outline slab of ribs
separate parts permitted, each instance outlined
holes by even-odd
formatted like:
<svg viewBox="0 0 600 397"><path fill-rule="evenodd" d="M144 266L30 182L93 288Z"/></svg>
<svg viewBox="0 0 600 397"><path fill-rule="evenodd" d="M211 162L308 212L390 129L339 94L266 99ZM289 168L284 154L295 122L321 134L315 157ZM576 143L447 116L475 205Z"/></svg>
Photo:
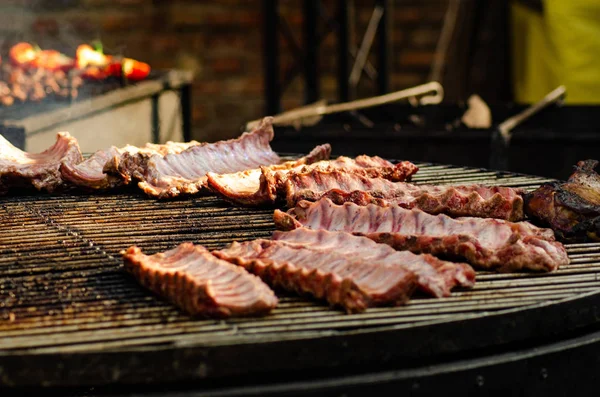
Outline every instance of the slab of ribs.
<svg viewBox="0 0 600 397"><path fill-rule="evenodd" d="M276 306L278 301L272 290L257 277L250 274L241 268L219 259L202 247L186 242L173 249L152 255L145 255L140 248L133 246L122 253L126 269L145 287L169 300L185 311L193 315L202 315L214 317L223 317L266 314Z"/></svg>
<svg viewBox="0 0 600 397"><path fill-rule="evenodd" d="M51 192L57 191L67 186L59 170L62 161L80 163L83 159L77 140L67 132L60 132L54 145L43 152L34 154L21 151L0 135L0 194L6 194L10 189L32 186L36 189Z"/></svg>
<svg viewBox="0 0 600 397"><path fill-rule="evenodd" d="M417 209L408 210L397 205L383 207L371 204L363 207L349 202L338 206L325 197L315 203L303 201L286 213L275 209L274 219L278 229L291 230L298 228L322 229L333 231L343 231L367 237L375 241L387 244L399 250L407 250L417 253L430 253L438 256L464 260L479 268L488 270L515 271L529 270L540 271L551 271L570 263L564 246L555 240L552 230L539 228L527 222L515 223L498 219L468 217L452 218L443 214L432 215Z"/></svg>

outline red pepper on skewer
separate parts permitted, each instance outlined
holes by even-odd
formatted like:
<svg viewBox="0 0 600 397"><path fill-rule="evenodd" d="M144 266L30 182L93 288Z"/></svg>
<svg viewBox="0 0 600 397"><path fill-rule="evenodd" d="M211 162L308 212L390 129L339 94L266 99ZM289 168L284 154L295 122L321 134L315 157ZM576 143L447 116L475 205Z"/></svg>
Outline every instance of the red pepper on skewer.
<svg viewBox="0 0 600 397"><path fill-rule="evenodd" d="M72 69L75 65L75 60L60 52L55 50L44 50L38 52L35 60L33 61L33 65L44 69L55 71L59 70L66 71Z"/></svg>
<svg viewBox="0 0 600 397"><path fill-rule="evenodd" d="M76 64L77 68L83 70L82 77L94 79L103 79L109 76L112 59L112 57L105 55L101 52L95 50L89 45L83 44L78 47L76 53Z"/></svg>
<svg viewBox="0 0 600 397"><path fill-rule="evenodd" d="M149 64L129 58L125 58L120 62L114 62L111 66L110 70L112 75L116 77L120 77L123 72L127 79L133 81L139 81L145 79L149 74L151 69Z"/></svg>
<svg viewBox="0 0 600 397"><path fill-rule="evenodd" d="M38 54L39 50L35 49L31 44L25 42L21 42L16 44L10 49L9 53L9 57L11 61L15 66L24 67L28 67L32 66Z"/></svg>

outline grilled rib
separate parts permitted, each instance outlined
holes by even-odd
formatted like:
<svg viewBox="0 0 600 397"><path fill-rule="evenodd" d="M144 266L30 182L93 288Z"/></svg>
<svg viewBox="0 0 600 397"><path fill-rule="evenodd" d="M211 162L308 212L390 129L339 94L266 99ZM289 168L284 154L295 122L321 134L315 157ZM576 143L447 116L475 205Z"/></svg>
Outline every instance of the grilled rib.
<svg viewBox="0 0 600 397"><path fill-rule="evenodd" d="M65 186L59 170L61 162L65 161L76 163L82 161L82 157L77 140L67 132L58 132L56 143L43 152L34 154L25 152L15 147L4 137L0 136L0 194L5 194L11 187L24 187L33 185L36 189L53 192Z"/></svg>
<svg viewBox="0 0 600 397"><path fill-rule="evenodd" d="M191 243L184 243L173 249L149 256L142 253L140 248L133 246L122 252L126 269L145 287L168 300L189 314L213 317L224 317L268 314L276 305L278 301L272 290L257 277L236 266L215 257L203 247L195 246Z"/></svg>
<svg viewBox="0 0 600 397"><path fill-rule="evenodd" d="M385 243L399 250L408 250L415 253L425 253L464 260L483 269L494 269L502 271L518 271L522 270L551 271L570 262L563 244L555 241L553 232L549 229L541 229L527 222L514 223L501 220L466 217L454 219L442 214L438 215L431 215L416 209L409 210L396 206L382 207L374 205L361 206L351 203L336 206L330 199L322 199L315 203L303 201L286 213L276 210L274 217L277 228L284 230L291 230L300 227L347 232L365 236L377 242Z"/></svg>
<svg viewBox="0 0 600 397"><path fill-rule="evenodd" d="M341 156L334 160L322 160L313 155L311 159L320 161L302 161L296 164L292 162L284 163L286 166L278 165L231 174L220 175L211 173L207 173L209 188L225 199L236 204L247 205L262 205L274 203L281 191L288 174L293 173L304 173L314 169L327 170L339 169L371 177L381 177L396 181L410 180L411 176L418 171L418 167L407 161L395 165L388 161L376 156L372 157L362 155L353 159Z"/></svg>
<svg viewBox="0 0 600 397"><path fill-rule="evenodd" d="M448 296L453 288L457 286L468 288L474 286L475 272L469 265L462 263L454 263L441 260L430 255L417 255L407 251L399 252L386 245L376 243L366 238L339 231L315 230L300 228L289 232L275 232L273 236L274 240L282 241L287 243L303 245L312 249L326 252L337 251L348 257L356 259L366 263L374 263L392 266L400 266L416 275L418 287L422 292L435 297Z"/></svg>
<svg viewBox="0 0 600 397"><path fill-rule="evenodd" d="M241 243L234 242L229 248L212 253L218 257L241 266L258 276L270 285L303 294L309 294L319 299L325 299L333 306L341 306L348 312L362 312L368 307L382 305L400 305L407 302L416 285L414 274L400 267L392 267L366 263L335 253L309 249L304 246L269 240L255 240Z"/></svg>
<svg viewBox="0 0 600 397"><path fill-rule="evenodd" d="M373 204L384 206L395 204L405 208L417 208L432 214L444 213L453 216L470 216L488 218L496 218L516 221L524 219L522 190L506 187L490 187L479 185L451 186L417 185L400 182L395 183L383 178L371 178L340 170L323 171L313 170L305 173L289 173L283 187L287 203L290 208L302 200L315 201L323 197L329 198L336 203L353 202L360 205Z"/></svg>
<svg viewBox="0 0 600 397"><path fill-rule="evenodd" d="M275 172L273 171L285 172L289 169L295 169L310 164L324 160L329 158L331 151L331 146L328 144L316 146L308 155L296 160L286 162L232 173L219 174L211 172L207 172L207 187L215 193L226 200L241 205L255 206L273 203L276 197L275 186L270 179L265 179L265 174Z"/></svg>
<svg viewBox="0 0 600 397"><path fill-rule="evenodd" d="M108 174L103 171L109 162L113 168L118 163L123 153L149 155L155 154L164 155L171 153L178 153L190 147L195 146L201 143L194 141L183 143L170 141L163 144L154 144L148 143L142 147L138 147L130 145L120 148L112 147L105 151L101 150L97 151L87 159L77 164L66 162L62 163L60 169L62 175L65 180L72 184L85 189L98 190L104 190L120 186L124 184L122 177L114 173Z"/></svg>
<svg viewBox="0 0 600 397"><path fill-rule="evenodd" d="M169 154L165 156L155 155L150 156L138 154L130 155L124 153L116 167L118 172L127 183L134 178L139 181L138 186L149 195L160 198L176 197L182 194L196 194L205 186L207 172L225 173L234 172L255 168L260 166L280 163L281 159L271 148L269 143L273 137L272 118L266 117L255 130L243 134L239 138L214 143L195 146L176 154ZM104 172L113 173L114 169L108 164Z"/></svg>

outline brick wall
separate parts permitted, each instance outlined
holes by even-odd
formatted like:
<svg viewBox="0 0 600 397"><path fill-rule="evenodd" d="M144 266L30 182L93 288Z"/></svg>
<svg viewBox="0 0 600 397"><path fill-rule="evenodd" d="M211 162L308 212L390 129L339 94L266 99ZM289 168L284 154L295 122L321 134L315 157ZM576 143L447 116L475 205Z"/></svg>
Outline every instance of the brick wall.
<svg viewBox="0 0 600 397"><path fill-rule="evenodd" d="M195 139L212 140L236 136L243 122L263 116L264 110L262 40L262 0L221 0L217 2L181 0L5 0L0 3L0 34L3 54L15 41L26 40L35 42L44 48L56 47L70 53L80 42L101 39L107 52L122 52L128 56L149 62L154 68L180 68L193 70L195 74L193 93L193 117L194 135ZM398 0L393 2L392 66L391 91L426 82L446 5L448 0ZM336 98L336 80L335 37L331 36L326 38L319 52L322 97L332 100ZM300 43L302 22L300 1L281 1L280 12L286 18ZM355 41L359 45L372 9L373 1L356 0ZM301 105L303 96L301 79L296 79L285 92L283 103L285 109ZM282 71L295 62L290 50L282 41L280 58ZM361 97L375 94L375 85L363 77L358 92ZM335 1L323 0L324 9L331 15L335 15ZM376 65L375 57L370 60Z"/></svg>

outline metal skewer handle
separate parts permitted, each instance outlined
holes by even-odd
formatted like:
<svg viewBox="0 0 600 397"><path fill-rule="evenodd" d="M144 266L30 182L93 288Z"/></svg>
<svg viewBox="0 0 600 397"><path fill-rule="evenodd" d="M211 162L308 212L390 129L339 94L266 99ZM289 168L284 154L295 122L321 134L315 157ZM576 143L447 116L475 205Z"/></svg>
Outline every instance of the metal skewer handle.
<svg viewBox="0 0 600 397"><path fill-rule="evenodd" d="M324 102L320 102L276 115L273 118L273 125L288 124L301 119L319 117L325 115L373 107L390 103L405 99L420 97L419 104L438 104L443 100L444 94L443 88L439 82L430 82L425 84L395 92L379 96L356 100L343 103L328 105ZM251 128L257 124L259 120L248 122L247 128Z"/></svg>
<svg viewBox="0 0 600 397"><path fill-rule="evenodd" d="M504 141L508 144L512 135L511 131L521 123L536 113L550 105L564 99L566 92L566 87L561 85L548 94L541 100L518 114L506 120L497 126Z"/></svg>

